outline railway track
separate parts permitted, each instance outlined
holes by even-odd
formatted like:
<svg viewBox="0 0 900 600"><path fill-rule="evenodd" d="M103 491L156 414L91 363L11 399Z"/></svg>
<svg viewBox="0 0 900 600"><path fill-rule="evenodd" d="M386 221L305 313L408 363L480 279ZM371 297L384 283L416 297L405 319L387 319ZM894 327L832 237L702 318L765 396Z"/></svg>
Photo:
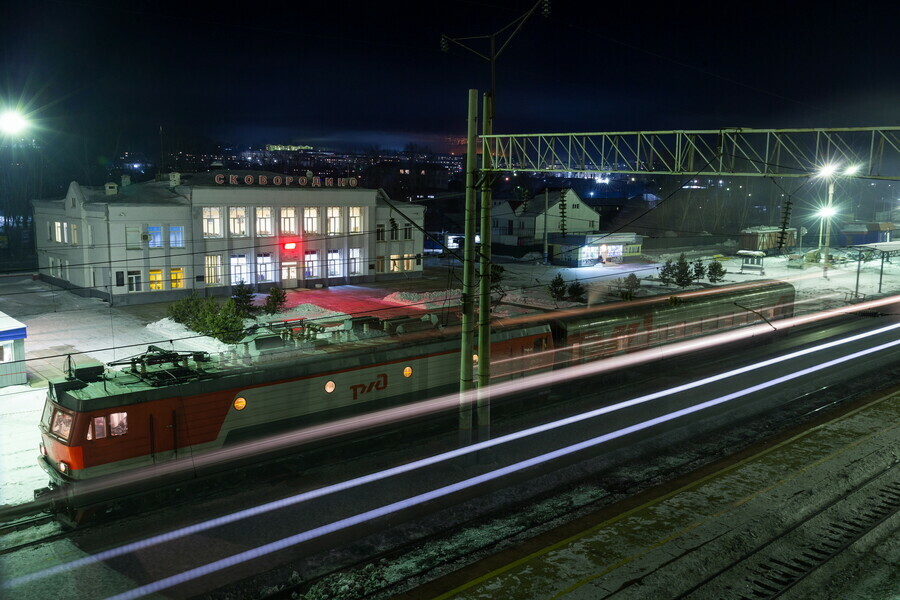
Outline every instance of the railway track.
<svg viewBox="0 0 900 600"><path fill-rule="evenodd" d="M676 598L693 599L716 597L732 597L747 600L778 598L799 584L863 538L875 532L900 510L900 462L871 477L855 488L850 494L834 500L784 531L776 537L758 546L698 583Z"/></svg>

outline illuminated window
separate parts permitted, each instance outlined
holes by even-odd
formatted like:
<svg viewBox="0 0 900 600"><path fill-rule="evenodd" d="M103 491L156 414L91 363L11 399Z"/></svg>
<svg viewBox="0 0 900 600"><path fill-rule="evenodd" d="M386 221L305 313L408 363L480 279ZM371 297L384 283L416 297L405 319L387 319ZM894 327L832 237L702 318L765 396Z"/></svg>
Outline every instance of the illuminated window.
<svg viewBox="0 0 900 600"><path fill-rule="evenodd" d="M247 209L244 207L229 207L229 231L232 236L247 236Z"/></svg>
<svg viewBox="0 0 900 600"><path fill-rule="evenodd" d="M275 272L273 259L270 253L257 254L257 282L268 282L273 280Z"/></svg>
<svg viewBox="0 0 900 600"><path fill-rule="evenodd" d="M183 268L171 268L170 271L170 283L171 289L184 289L184 272Z"/></svg>
<svg viewBox="0 0 900 600"><path fill-rule="evenodd" d="M319 230L318 221L319 216L317 207L308 207L304 209L304 231L307 233L318 233Z"/></svg>
<svg viewBox="0 0 900 600"><path fill-rule="evenodd" d="M306 278L314 278L319 277L319 269L318 250L307 250L304 255L304 273Z"/></svg>
<svg viewBox="0 0 900 600"><path fill-rule="evenodd" d="M259 236L270 236L274 235L273 224L273 211L272 207L256 207L255 211L256 215L256 234Z"/></svg>
<svg viewBox="0 0 900 600"><path fill-rule="evenodd" d="M79 233L78 224L71 224L71 243L74 245L78 245L79 241Z"/></svg>
<svg viewBox="0 0 900 600"><path fill-rule="evenodd" d="M50 431L54 434L65 440L69 437L73 420L72 415L58 410L53 415Z"/></svg>
<svg viewBox="0 0 900 600"><path fill-rule="evenodd" d="M356 275L361 273L361 248L349 248L348 273L351 275Z"/></svg>
<svg viewBox="0 0 900 600"><path fill-rule="evenodd" d="M400 255L395 254L390 256L390 272L401 272L401 259Z"/></svg>
<svg viewBox="0 0 900 600"><path fill-rule="evenodd" d="M106 418L102 416L98 417L94 417L92 421L93 437L95 439L102 439L107 437L107 427ZM91 439L91 428L88 429L88 439Z"/></svg>
<svg viewBox="0 0 900 600"><path fill-rule="evenodd" d="M385 256L376 256L375 266L376 272L380 273L385 272Z"/></svg>
<svg viewBox="0 0 900 600"><path fill-rule="evenodd" d="M109 415L109 424L110 434L113 436L120 436L126 434L128 430L127 417L127 412L121 412L119 413L113 413Z"/></svg>
<svg viewBox="0 0 900 600"><path fill-rule="evenodd" d="M415 258L417 257L413 254L403 254L403 271L410 271L414 270Z"/></svg>
<svg viewBox="0 0 900 600"><path fill-rule="evenodd" d="M69 237L68 232L69 234L69 225L67 222L63 222L62 225L62 236L63 236L61 241L64 243L68 243Z"/></svg>
<svg viewBox="0 0 900 600"><path fill-rule="evenodd" d="M184 226L169 226L169 246L173 248L184 248Z"/></svg>
<svg viewBox="0 0 900 600"><path fill-rule="evenodd" d="M358 234L362 232L362 207L349 207L349 233L354 234Z"/></svg>
<svg viewBox="0 0 900 600"><path fill-rule="evenodd" d="M222 277L222 257L217 254L205 255L205 282L208 284L220 284Z"/></svg>
<svg viewBox="0 0 900 600"><path fill-rule="evenodd" d="M333 235L340 234L342 230L341 225L341 207L327 207L327 231L328 235Z"/></svg>
<svg viewBox="0 0 900 600"><path fill-rule="evenodd" d="M221 207L203 207L202 211L203 233L204 238L216 238L222 236L221 223Z"/></svg>
<svg viewBox="0 0 900 600"><path fill-rule="evenodd" d="M246 254L230 255L230 270L231 284L234 285L249 282L249 267Z"/></svg>
<svg viewBox="0 0 900 600"><path fill-rule="evenodd" d="M161 269L150 269L149 272L149 286L151 291L156 291L164 289L163 280L163 275Z"/></svg>
<svg viewBox="0 0 900 600"><path fill-rule="evenodd" d="M340 250L336 249L329 249L327 255L327 261L328 277L336 277L341 275Z"/></svg>
<svg viewBox="0 0 900 600"><path fill-rule="evenodd" d="M280 209L281 219L281 233L297 234L297 220L296 209L293 207L283 207Z"/></svg>

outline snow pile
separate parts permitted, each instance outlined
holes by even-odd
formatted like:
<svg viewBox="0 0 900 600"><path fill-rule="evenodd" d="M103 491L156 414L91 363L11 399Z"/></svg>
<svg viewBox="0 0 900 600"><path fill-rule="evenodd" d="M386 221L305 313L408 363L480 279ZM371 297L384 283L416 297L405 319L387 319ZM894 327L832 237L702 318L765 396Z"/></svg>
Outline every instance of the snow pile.
<svg viewBox="0 0 900 600"><path fill-rule="evenodd" d="M383 302L406 306L418 306L424 309L433 309L459 305L461 300L462 291L458 289L436 291L419 293L407 292L396 292L384 297Z"/></svg>
<svg viewBox="0 0 900 600"><path fill-rule="evenodd" d="M146 329L163 338L169 339L177 350L205 351L211 353L221 353L226 352L232 347L210 336L201 335L168 317L146 325Z"/></svg>

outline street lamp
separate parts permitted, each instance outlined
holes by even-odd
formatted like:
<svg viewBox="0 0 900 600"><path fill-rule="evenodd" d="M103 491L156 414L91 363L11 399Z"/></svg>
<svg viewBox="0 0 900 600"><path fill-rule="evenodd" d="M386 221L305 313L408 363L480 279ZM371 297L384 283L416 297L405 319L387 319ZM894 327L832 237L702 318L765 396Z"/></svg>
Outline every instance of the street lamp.
<svg viewBox="0 0 900 600"><path fill-rule="evenodd" d="M819 214L825 221L825 229L824 252L821 241L821 226L820 229L820 251L823 261L823 278L828 279L829 250L832 218L836 211L833 205L833 201L835 181L836 176L853 176L860 168L855 165L848 166L840 173L838 173L839 165L835 164L829 164L822 167L817 175L826 178L828 185L827 205L820 210Z"/></svg>
<svg viewBox="0 0 900 600"><path fill-rule="evenodd" d="M22 114L17 111L9 110L0 114L0 133L11 136L17 135L28 128L28 122Z"/></svg>

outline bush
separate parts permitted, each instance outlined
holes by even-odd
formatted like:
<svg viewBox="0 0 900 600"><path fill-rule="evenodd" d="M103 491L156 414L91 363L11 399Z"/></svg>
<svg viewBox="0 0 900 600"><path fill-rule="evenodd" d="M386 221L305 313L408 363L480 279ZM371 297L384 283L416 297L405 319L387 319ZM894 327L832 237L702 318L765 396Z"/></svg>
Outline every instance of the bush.
<svg viewBox="0 0 900 600"><path fill-rule="evenodd" d="M266 314L271 315L279 313L283 311L287 301L286 292L277 286L272 286L266 299L263 309Z"/></svg>
<svg viewBox="0 0 900 600"><path fill-rule="evenodd" d="M709 266L707 270L708 279L712 283L716 283L723 280L725 275L727 272L721 263L717 261L713 261Z"/></svg>
<svg viewBox="0 0 900 600"><path fill-rule="evenodd" d="M548 286L548 290L551 296L555 300L564 300L567 292L567 285L561 274L562 273L557 273L556 277L552 280Z"/></svg>
<svg viewBox="0 0 900 600"><path fill-rule="evenodd" d="M242 318L254 317L259 311L259 307L254 305L254 292L250 286L241 281L238 285L233 288L232 295L232 299L234 302L235 309Z"/></svg>
<svg viewBox="0 0 900 600"><path fill-rule="evenodd" d="M218 339L224 343L236 343L244 337L243 317L239 312L237 304L234 300L228 299L220 308L216 303L215 305L218 309L215 314L211 314L207 322L207 334L212 336Z"/></svg>
<svg viewBox="0 0 900 600"><path fill-rule="evenodd" d="M568 286L568 297L570 301L577 302L586 302L586 289L584 285L577 281L575 281Z"/></svg>

